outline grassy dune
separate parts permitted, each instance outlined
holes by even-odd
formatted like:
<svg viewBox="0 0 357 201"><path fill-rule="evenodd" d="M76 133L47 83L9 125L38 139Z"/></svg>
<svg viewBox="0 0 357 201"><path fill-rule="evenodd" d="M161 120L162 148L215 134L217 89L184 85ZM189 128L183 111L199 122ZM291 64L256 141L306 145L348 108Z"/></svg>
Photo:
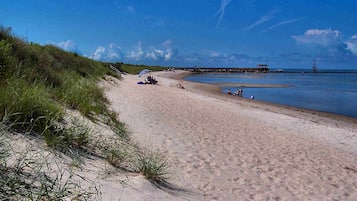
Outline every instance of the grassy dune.
<svg viewBox="0 0 357 201"><path fill-rule="evenodd" d="M70 156L74 160L73 164L80 164L81 158L86 154L98 155L106 159L112 166L134 172L141 173L152 182L167 180L167 165L165 160L159 158L160 154L148 155L131 144L128 133L125 129L124 124L118 121L115 113L107 108L108 102L98 84L100 80L105 79L109 76L120 78L120 76L108 68L108 63L102 63L80 56L76 53L66 52L54 46L48 45L43 46L24 41L13 35L10 28L0 27L0 173L1 177L0 190L0 197L6 200L57 200L67 198L83 200L90 200L96 191L81 191L81 186L71 182L71 176L65 178L59 169L56 175L48 173L44 167L48 167L50 163L46 156L40 156L41 160L35 160L35 156L27 157L31 152L25 148L26 157L11 158L16 149L7 135L13 134L34 137L43 141L52 151ZM66 118L69 109L78 111L87 119L94 123L99 122L107 124L116 134L115 138L93 141L90 136L94 134L90 128L82 121L76 118ZM136 73L147 67L116 63L115 65L122 71L130 73ZM153 70L163 70L159 67L148 67Z"/></svg>

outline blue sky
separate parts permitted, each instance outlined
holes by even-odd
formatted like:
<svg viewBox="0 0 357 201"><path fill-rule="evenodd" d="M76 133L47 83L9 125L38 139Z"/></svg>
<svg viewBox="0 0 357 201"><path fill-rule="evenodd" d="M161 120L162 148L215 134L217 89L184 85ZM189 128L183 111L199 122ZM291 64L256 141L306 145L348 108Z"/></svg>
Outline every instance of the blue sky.
<svg viewBox="0 0 357 201"><path fill-rule="evenodd" d="M301 0L297 1L277 0L134 0L0 0L0 24L5 27L10 27L16 35L28 41L43 44L52 44L69 51L74 51L80 54L97 60L138 64L173 66L203 66L214 67L227 66L255 66L259 63L265 63L274 68L311 68L312 60L316 59L319 68L332 68L357 69L357 0Z"/></svg>

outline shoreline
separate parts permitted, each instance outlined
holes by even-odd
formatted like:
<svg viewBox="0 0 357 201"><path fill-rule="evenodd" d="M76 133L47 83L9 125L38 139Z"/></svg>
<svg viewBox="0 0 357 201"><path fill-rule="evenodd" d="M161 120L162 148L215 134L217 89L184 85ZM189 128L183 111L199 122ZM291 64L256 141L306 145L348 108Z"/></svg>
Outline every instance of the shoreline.
<svg viewBox="0 0 357 201"><path fill-rule="evenodd" d="M275 103L258 100L254 99L253 101L249 99L225 94L221 90L222 85L218 85L205 83L201 83L189 81L184 79L184 78L193 74L197 74L198 73L183 71L179 71L179 73L172 74L163 76L162 74L159 76L177 80L181 82L196 84L195 88L199 89L197 92L200 90L205 91L204 94L207 95L218 98L221 97L237 99L246 103L247 104L253 104L252 107L255 104L259 104L259 106L266 107L272 111L276 111L278 109L285 109L281 112L285 112L286 115L291 114L291 111L296 112L303 113L307 115L311 118L310 116L318 115L320 117L327 118L325 119L329 124L332 121L337 121L341 123L348 123L344 126L352 126L353 128L357 128L353 124L357 124L357 117L353 117L339 114L321 111L309 109L302 108L286 105ZM246 87L251 88L265 86L265 84L248 84L244 86ZM267 88L286 87L286 85L268 85ZM241 86L238 83L237 86Z"/></svg>
<svg viewBox="0 0 357 201"><path fill-rule="evenodd" d="M188 73L180 71L174 72L153 72L152 74L158 81L158 85L138 85L139 77L135 75L123 75L123 79L116 84L108 85L106 91L107 96L113 110L118 112L120 121L125 123L139 147L161 150L168 158L173 174L169 181L177 186L187 189L190 193L179 192L169 200L334 200L352 200L357 197L357 126L347 118L337 118L316 113L248 100L221 93L218 86L190 82L182 79ZM185 88L180 88L177 84L182 84Z"/></svg>

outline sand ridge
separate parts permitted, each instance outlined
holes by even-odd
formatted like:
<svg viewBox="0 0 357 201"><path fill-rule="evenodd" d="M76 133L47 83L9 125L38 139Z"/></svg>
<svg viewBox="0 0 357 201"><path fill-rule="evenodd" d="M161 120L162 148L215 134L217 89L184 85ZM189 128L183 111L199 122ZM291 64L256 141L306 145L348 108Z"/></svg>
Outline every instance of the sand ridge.
<svg viewBox="0 0 357 201"><path fill-rule="evenodd" d="M287 115L284 108L273 108L229 97L225 95L207 95L198 84L167 78L182 72L160 72L153 74L158 81L160 85L140 85L136 83L142 79L134 75L123 75L123 80L114 85L106 84L106 94L111 103L111 107L120 114L120 120L126 123L134 138L141 146L159 148L168 155L172 166L172 170L175 174L170 181L175 184L198 194L193 197L185 197L183 200L357 200L357 128L352 124L348 127L343 127L338 124L330 124L325 121L311 121L311 113L307 119L303 114L289 110L292 115ZM177 88L177 83L182 83L186 89Z"/></svg>

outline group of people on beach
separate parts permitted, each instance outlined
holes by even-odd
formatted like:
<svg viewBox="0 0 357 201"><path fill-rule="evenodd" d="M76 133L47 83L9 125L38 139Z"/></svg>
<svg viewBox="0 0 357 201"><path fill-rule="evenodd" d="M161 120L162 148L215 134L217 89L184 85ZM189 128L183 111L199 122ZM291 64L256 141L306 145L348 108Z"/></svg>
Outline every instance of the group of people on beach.
<svg viewBox="0 0 357 201"><path fill-rule="evenodd" d="M233 93L232 93L230 89L228 89L227 94L232 95L243 97L243 89L237 89L237 91Z"/></svg>

